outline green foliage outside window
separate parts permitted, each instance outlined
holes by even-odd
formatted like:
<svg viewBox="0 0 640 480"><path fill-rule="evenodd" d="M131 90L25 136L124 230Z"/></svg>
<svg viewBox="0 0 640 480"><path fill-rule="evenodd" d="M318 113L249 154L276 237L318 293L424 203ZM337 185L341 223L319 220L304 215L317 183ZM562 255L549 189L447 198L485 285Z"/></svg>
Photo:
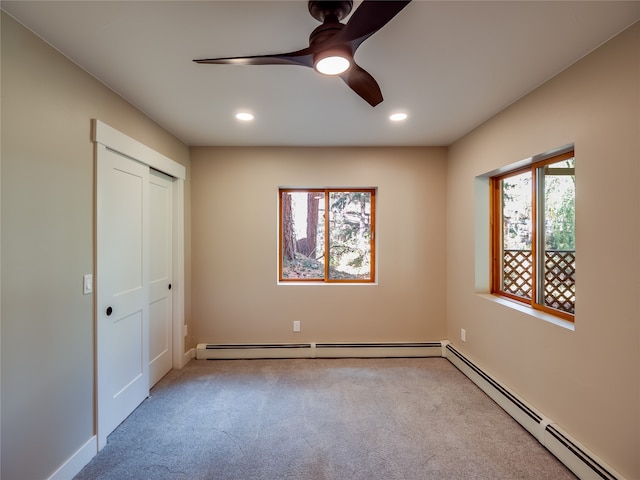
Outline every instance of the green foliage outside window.
<svg viewBox="0 0 640 480"><path fill-rule="evenodd" d="M375 189L280 189L280 280L343 282L374 282L374 246L373 242L375 199Z"/></svg>

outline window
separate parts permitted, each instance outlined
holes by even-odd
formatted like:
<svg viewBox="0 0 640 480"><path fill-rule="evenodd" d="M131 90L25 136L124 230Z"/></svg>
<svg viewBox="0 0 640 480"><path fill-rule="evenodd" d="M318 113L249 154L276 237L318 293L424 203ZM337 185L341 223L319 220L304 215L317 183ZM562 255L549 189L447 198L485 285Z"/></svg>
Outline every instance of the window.
<svg viewBox="0 0 640 480"><path fill-rule="evenodd" d="M375 282L375 189L279 189L279 280L283 282L290 281L360 283Z"/></svg>
<svg viewBox="0 0 640 480"><path fill-rule="evenodd" d="M547 312L570 321L574 319L575 299L575 153L571 151L495 177L491 177L492 255L492 293L528 304L533 308Z"/></svg>

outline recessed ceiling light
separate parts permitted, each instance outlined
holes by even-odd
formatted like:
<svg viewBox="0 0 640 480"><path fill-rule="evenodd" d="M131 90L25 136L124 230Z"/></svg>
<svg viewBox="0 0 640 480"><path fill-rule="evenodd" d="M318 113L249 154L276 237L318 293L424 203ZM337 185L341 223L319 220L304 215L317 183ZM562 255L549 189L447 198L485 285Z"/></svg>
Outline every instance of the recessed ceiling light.
<svg viewBox="0 0 640 480"><path fill-rule="evenodd" d="M246 112L240 112L235 115L236 119L246 122L250 121L254 119L254 115L250 113Z"/></svg>
<svg viewBox="0 0 640 480"><path fill-rule="evenodd" d="M407 119L407 117L408 117L406 113L395 113L391 115L390 115L389 119L392 121L397 122L402 121Z"/></svg>

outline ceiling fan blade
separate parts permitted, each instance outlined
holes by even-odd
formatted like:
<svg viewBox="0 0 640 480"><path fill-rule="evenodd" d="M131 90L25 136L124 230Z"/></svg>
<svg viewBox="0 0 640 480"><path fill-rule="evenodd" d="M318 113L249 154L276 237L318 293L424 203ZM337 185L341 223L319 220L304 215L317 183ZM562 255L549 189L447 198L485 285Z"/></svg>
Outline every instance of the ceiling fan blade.
<svg viewBox="0 0 640 480"><path fill-rule="evenodd" d="M373 107L382 102L383 98L380 87L374 78L367 72L356 64L354 62L348 71L340 75L340 76L350 88L366 101Z"/></svg>
<svg viewBox="0 0 640 480"><path fill-rule="evenodd" d="M192 60L196 63L203 64L218 64L241 65L297 65L313 67L313 59L314 49L310 48L306 48L295 52L267 55L262 55L239 57L233 57L198 59Z"/></svg>
<svg viewBox="0 0 640 480"><path fill-rule="evenodd" d="M336 35L336 41L350 42L353 53L357 49L359 45L385 25L399 13L412 0L393 0L389 1L381 0L364 0L350 18L345 27L340 33Z"/></svg>

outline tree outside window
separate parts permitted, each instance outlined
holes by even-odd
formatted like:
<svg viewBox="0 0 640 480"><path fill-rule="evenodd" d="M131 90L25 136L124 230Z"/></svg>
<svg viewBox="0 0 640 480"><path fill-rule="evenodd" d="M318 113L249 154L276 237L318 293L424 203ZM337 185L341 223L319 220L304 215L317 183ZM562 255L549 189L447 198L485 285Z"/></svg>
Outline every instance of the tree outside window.
<svg viewBox="0 0 640 480"><path fill-rule="evenodd" d="M375 189L279 189L280 209L279 229L280 235L279 270L279 281L337 282L366 283L375 281L374 241L375 223Z"/></svg>

